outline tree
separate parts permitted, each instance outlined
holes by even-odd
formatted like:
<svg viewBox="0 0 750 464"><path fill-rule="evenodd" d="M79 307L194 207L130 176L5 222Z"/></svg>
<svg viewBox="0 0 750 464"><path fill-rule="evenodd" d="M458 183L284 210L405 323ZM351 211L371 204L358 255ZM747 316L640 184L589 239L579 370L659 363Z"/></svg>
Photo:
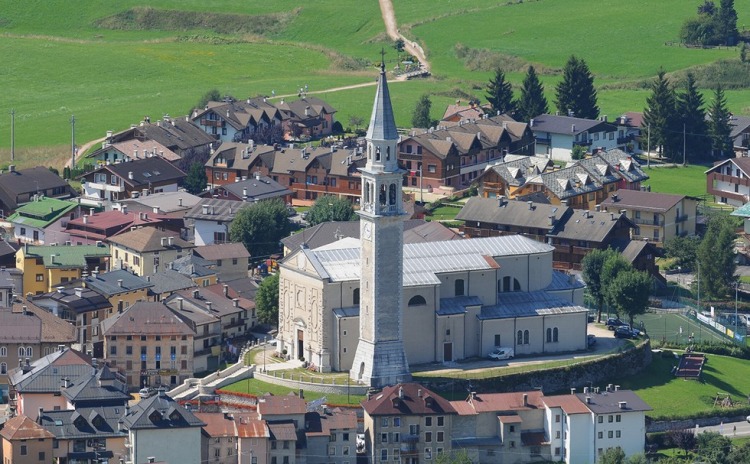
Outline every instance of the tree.
<svg viewBox="0 0 750 464"><path fill-rule="evenodd" d="M587 151L586 147L582 145L574 145L572 150L571 153L571 158L574 160L581 160L585 158Z"/></svg>
<svg viewBox="0 0 750 464"><path fill-rule="evenodd" d="M725 464L732 444L729 438L715 432L704 432L697 435L697 447L698 453L703 462L710 464Z"/></svg>
<svg viewBox="0 0 750 464"><path fill-rule="evenodd" d="M217 89L211 89L204 94L196 104L197 105L193 108L202 109L211 101L221 101L221 92ZM188 112L188 114L191 114L193 109L191 108Z"/></svg>
<svg viewBox="0 0 750 464"><path fill-rule="evenodd" d="M259 323L278 325L279 303L279 273L276 273L262 280L256 292L255 299L256 313Z"/></svg>
<svg viewBox="0 0 750 464"><path fill-rule="evenodd" d="M713 102L709 111L708 132L712 145L712 154L716 157L721 157L730 156L733 151L733 144L730 138L732 127L730 123L731 114L729 112L726 105L726 99L722 88L719 84L715 89Z"/></svg>
<svg viewBox="0 0 750 464"><path fill-rule="evenodd" d="M649 296L651 285L651 278L647 272L640 271L633 269L618 273L614 280L609 283L607 289L609 295L609 299L613 302L618 314L627 314L631 328L633 325L634 319L636 315L644 314L649 304Z"/></svg>
<svg viewBox="0 0 750 464"><path fill-rule="evenodd" d="M737 13L734 7L734 0L721 0L720 3L719 9L716 15L717 28L718 34L722 39L724 44L732 46L735 45L738 36L737 23Z"/></svg>
<svg viewBox="0 0 750 464"><path fill-rule="evenodd" d="M280 240L288 235L290 230L290 224L288 218L288 211L284 202L279 199L274 199L263 201L243 207L237 212L229 228L231 242L242 242L254 258L266 257L278 251L280 247Z"/></svg>
<svg viewBox="0 0 750 464"><path fill-rule="evenodd" d="M710 298L722 298L729 294L735 280L736 265L734 261L734 251L735 227L732 219L728 216L713 215L708 217L708 227L697 252L697 257L700 264L699 275L702 293Z"/></svg>
<svg viewBox="0 0 750 464"><path fill-rule="evenodd" d="M184 188L190 193L195 195L199 194L205 190L207 185L207 177L204 165L199 163L192 163L186 177L184 179Z"/></svg>
<svg viewBox="0 0 750 464"><path fill-rule="evenodd" d="M625 454L623 450L619 447L615 447L611 448L608 448L604 453L600 455L597 461L600 464L625 464Z"/></svg>
<svg viewBox="0 0 750 464"><path fill-rule="evenodd" d="M610 248L604 250L598 249L593 250L584 256L582 263L582 276L587 285L587 290L596 303L598 314L597 322L601 323L601 318L603 307L605 300L605 292L606 282L602 280L602 273L605 263L618 253Z"/></svg>
<svg viewBox="0 0 750 464"><path fill-rule="evenodd" d="M585 61L572 55L567 62L563 71L563 80L556 85L556 105L561 114L572 114L576 117L580 118L595 119L599 117L599 109L597 105L597 93L594 87L594 77Z"/></svg>
<svg viewBox="0 0 750 464"><path fill-rule="evenodd" d="M422 128L427 128L431 126L430 112L432 104L429 95L425 94L421 96L416 105L412 115L412 123L413 127Z"/></svg>
<svg viewBox="0 0 750 464"><path fill-rule="evenodd" d="M739 54L740 60L743 63L747 62L747 47L748 49L746 42L742 42L740 45L740 50Z"/></svg>
<svg viewBox="0 0 750 464"><path fill-rule="evenodd" d="M502 114L507 114L512 115L515 111L515 103L513 99L512 85L505 80L504 72L498 68L495 72L495 76L491 78L486 89L487 92L486 97L493 110Z"/></svg>
<svg viewBox="0 0 750 464"><path fill-rule="evenodd" d="M698 248L701 242L696 236L675 236L665 241L664 248L667 257L675 259L675 264L685 269L695 269Z"/></svg>
<svg viewBox="0 0 750 464"><path fill-rule="evenodd" d="M533 66L529 66L525 77L522 84L520 97L516 104L517 106L517 119L523 121L528 122L535 117L548 112L548 103L544 95L544 89L539 79Z"/></svg>
<svg viewBox="0 0 750 464"><path fill-rule="evenodd" d="M693 429L676 428L668 430L668 434L669 440L673 446L684 450L686 458L688 456L688 452L694 449L696 444L696 437Z"/></svg>
<svg viewBox="0 0 750 464"><path fill-rule="evenodd" d="M604 282L603 289L605 302L609 307L613 308L619 317L619 312L615 301L618 296L617 292L611 290L612 284L616 278L620 273L632 270L632 265L624 259L624 258L620 253L614 252L605 262L602 268L600 279Z"/></svg>
<svg viewBox="0 0 750 464"><path fill-rule="evenodd" d="M308 210L306 219L309 224L313 226L324 222L337 221L350 221L356 218L352 204L348 199L331 195L324 195L316 200L312 207Z"/></svg>
<svg viewBox="0 0 750 464"><path fill-rule="evenodd" d="M363 118L361 116L351 115L348 120L350 126L354 126L356 133L359 129L359 128L364 122Z"/></svg>
<svg viewBox="0 0 750 464"><path fill-rule="evenodd" d="M449 453L440 453L435 456L435 464L472 464L472 462L468 455L467 451L463 449L459 450L453 450Z"/></svg>
<svg viewBox="0 0 750 464"><path fill-rule="evenodd" d="M727 458L727 464L746 464L749 456L750 456L750 442L746 441L739 445L734 444Z"/></svg>
<svg viewBox="0 0 750 464"><path fill-rule="evenodd" d="M647 98L643 116L643 126L649 127L651 144L656 147L663 154L671 156L676 155L676 123L678 119L676 109L676 99L675 92L666 77L665 71L661 69L651 87L651 95Z"/></svg>
<svg viewBox="0 0 750 464"><path fill-rule="evenodd" d="M703 107L704 103L702 94L698 92L694 77L692 73L688 72L685 83L685 89L677 95L677 103L676 101L677 114L681 117L685 138L684 144L686 149L686 156L691 159L700 159L708 156L710 149L710 141L707 135L706 113Z"/></svg>

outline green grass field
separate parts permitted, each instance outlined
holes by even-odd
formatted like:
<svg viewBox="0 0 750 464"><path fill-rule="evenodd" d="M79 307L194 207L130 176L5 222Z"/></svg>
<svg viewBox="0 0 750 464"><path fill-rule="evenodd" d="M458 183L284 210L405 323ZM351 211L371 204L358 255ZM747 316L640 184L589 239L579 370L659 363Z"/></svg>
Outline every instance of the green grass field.
<svg viewBox="0 0 750 464"><path fill-rule="evenodd" d="M705 195L706 191L706 177L705 172L710 166L690 164L686 166L669 167L663 166L648 168L644 167L645 172L651 177L644 185L650 185L654 192L687 195L699 197Z"/></svg>
<svg viewBox="0 0 750 464"><path fill-rule="evenodd" d="M298 392L298 390L264 382L253 378L240 381L222 388L225 390L236 392L253 394L261 396L267 393L271 393L275 395L286 395L292 392ZM308 390L304 392L305 399L309 401L325 397L327 402L334 404L344 404L357 405L366 398L360 395L332 394L321 393Z"/></svg>
<svg viewBox="0 0 750 464"><path fill-rule="evenodd" d="M386 48L389 68L397 61L386 35L377 2L318 0L313 5L292 1L223 0L212 4L195 0L160 0L155 8L191 12L191 19L202 20L198 25L182 26L179 21L133 22L138 12L129 9L150 4L141 0L68 2L64 0L47 0L41 8L38 2L6 2L0 15L0 51L5 61L0 77L5 96L0 114L16 109L15 129L17 164L27 165L67 156L70 142L70 116L75 113L78 144L103 136L106 130L122 130L148 114L154 120L165 114L183 116L206 91L215 88L239 98L261 94L294 94L304 84L312 91L373 81L376 73L367 63L378 60L381 47ZM492 58L486 62L515 62L517 70L509 70L508 77L517 87L528 62L539 67L551 106L559 69L572 52L587 60L596 77L602 114L616 115L627 110L642 110L647 93L642 86L661 67L672 72L737 56L736 49L697 50L664 45L675 38L683 20L695 14L695 5L678 0L621 2L602 0L594 9L588 0L501 2L480 0L470 3L396 0L394 5L400 31L424 46L432 65L433 78L392 84L391 92L398 126L408 127L414 103L424 92L432 95L432 118L439 118L447 104L472 96L484 99L484 88L492 70L484 64L468 65L456 55L455 45L459 42ZM372 105L372 87L320 94L339 110L336 118L346 126L350 115L367 116ZM737 114L750 112L750 92L730 89L727 93L730 109ZM6 159L9 151L10 116L0 118L0 159ZM740 26L750 19L750 3L736 2ZM251 24L252 28L223 31L221 24ZM279 22L267 21L268 17L283 18ZM218 11L227 17L211 17Z"/></svg>
<svg viewBox="0 0 750 464"><path fill-rule="evenodd" d="M636 327L640 327L640 322L643 322L645 329L654 344L664 341L671 343L688 344L688 337L692 334L696 342L726 343L729 342L728 338L722 336L717 332L696 321L692 320L681 314L661 312L647 313L637 317L635 320Z"/></svg>

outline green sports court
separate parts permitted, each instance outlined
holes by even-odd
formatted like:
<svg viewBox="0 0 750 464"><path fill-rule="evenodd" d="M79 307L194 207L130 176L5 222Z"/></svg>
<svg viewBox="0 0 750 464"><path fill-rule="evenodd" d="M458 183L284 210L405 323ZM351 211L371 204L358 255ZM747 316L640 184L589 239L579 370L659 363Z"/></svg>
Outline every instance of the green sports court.
<svg viewBox="0 0 750 464"><path fill-rule="evenodd" d="M634 326L641 327L640 323L643 322L643 328L654 342L659 342L663 340L672 343L688 344L690 335L692 334L696 343L704 342L721 343L731 343L730 339L720 334L711 328L687 317L682 313L660 311L647 313L636 317Z"/></svg>

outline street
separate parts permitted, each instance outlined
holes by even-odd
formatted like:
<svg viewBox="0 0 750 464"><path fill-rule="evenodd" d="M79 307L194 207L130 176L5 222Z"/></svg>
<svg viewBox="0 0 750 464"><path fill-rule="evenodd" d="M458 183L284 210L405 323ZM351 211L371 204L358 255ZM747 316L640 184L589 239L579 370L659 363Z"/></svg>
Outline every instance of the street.
<svg viewBox="0 0 750 464"><path fill-rule="evenodd" d="M696 427L695 432L700 433L707 431L719 433L730 438L739 437L745 437L750 436L750 423L747 421L739 421L741 422L736 422L721 424L716 426Z"/></svg>

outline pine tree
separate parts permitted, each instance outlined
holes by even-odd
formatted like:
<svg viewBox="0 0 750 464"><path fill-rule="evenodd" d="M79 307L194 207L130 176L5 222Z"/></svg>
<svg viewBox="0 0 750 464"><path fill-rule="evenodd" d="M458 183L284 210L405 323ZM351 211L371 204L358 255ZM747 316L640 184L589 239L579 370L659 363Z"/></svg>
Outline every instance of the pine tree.
<svg viewBox="0 0 750 464"><path fill-rule="evenodd" d="M424 94L426 95L422 95L416 105L412 115L412 123L413 127L420 128L426 128L430 127L431 123L430 115L431 105L431 101L428 95Z"/></svg>
<svg viewBox="0 0 750 464"><path fill-rule="evenodd" d="M717 24L718 34L724 41L725 45L734 45L738 36L737 23L737 13L734 7L734 0L721 0L718 12L716 16Z"/></svg>
<svg viewBox="0 0 750 464"><path fill-rule="evenodd" d="M719 84L714 93L714 98L709 112L708 131L712 145L712 153L714 157L726 157L731 155L733 150L733 145L730 138L731 130L730 119L731 115L728 110L726 104L726 100L723 90Z"/></svg>
<svg viewBox="0 0 750 464"><path fill-rule="evenodd" d="M572 113L575 117L591 119L596 119L599 115L599 109L597 105L597 93L594 87L594 77L584 59L579 59L572 55L567 62L563 71L563 79L556 87L556 105L561 114L568 114Z"/></svg>
<svg viewBox="0 0 750 464"><path fill-rule="evenodd" d="M655 81L651 85L651 95L647 98L643 116L643 125L650 128L651 147L656 147L665 155L672 156L676 155L675 139L678 133L677 128L676 98L674 90L667 79L664 70L660 70Z"/></svg>
<svg viewBox="0 0 750 464"><path fill-rule="evenodd" d="M688 159L698 159L710 156L710 140L707 135L707 122L706 124L703 96L698 91L693 74L689 72L686 79L684 91L678 94L677 99L677 111L681 118L685 134L685 145Z"/></svg>
<svg viewBox="0 0 750 464"><path fill-rule="evenodd" d="M523 81L520 98L517 103L517 119L521 121L528 122L535 117L548 112L548 104L544 94L544 89L539 79L533 66L529 66L527 73Z"/></svg>
<svg viewBox="0 0 750 464"><path fill-rule="evenodd" d="M504 72L500 68L496 69L494 78L491 78L486 89L487 91L486 98L491 105L493 110L502 114L513 114L515 111L515 103L513 100L513 94L511 84L505 80Z"/></svg>

